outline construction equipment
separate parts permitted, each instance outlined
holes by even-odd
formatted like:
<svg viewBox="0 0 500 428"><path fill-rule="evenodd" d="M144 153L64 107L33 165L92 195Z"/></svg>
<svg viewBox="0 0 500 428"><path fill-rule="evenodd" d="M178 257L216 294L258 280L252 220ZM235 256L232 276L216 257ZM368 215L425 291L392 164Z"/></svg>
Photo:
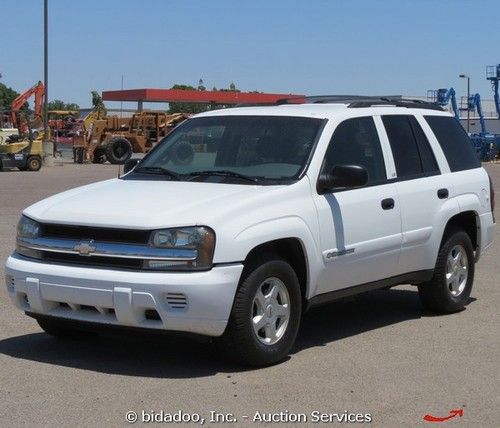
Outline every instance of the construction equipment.
<svg viewBox="0 0 500 428"><path fill-rule="evenodd" d="M449 89L443 88L435 90L431 90L427 91L427 95L428 99L443 107L447 107L451 100L451 105L452 111L457 121L459 121L460 117L459 114L459 110L456 99L456 93L453 87Z"/></svg>
<svg viewBox="0 0 500 428"><path fill-rule="evenodd" d="M54 151L54 157L62 157L61 145L72 146L73 144L73 138L81 128L81 120L78 120L78 111L64 110L50 110L48 113L48 124L53 145Z"/></svg>
<svg viewBox="0 0 500 428"><path fill-rule="evenodd" d="M18 135L19 132L17 128L12 127L10 111L7 111L0 109L0 144L2 144L6 141L9 136L14 135Z"/></svg>
<svg viewBox="0 0 500 428"><path fill-rule="evenodd" d="M154 143L165 136L179 123L186 119L189 115L180 113L169 115L167 113L159 111L142 111L134 114L129 121L129 126L127 130L122 129L117 132L113 132L106 146L106 159L112 163L123 163L130 158L132 153L146 153L152 148Z"/></svg>
<svg viewBox="0 0 500 428"><path fill-rule="evenodd" d="M181 113L170 115L164 112L154 111L146 111L135 113L132 117L122 118L115 116L107 116L102 103L102 99L94 94L93 100L94 108L83 120L81 134L75 137L73 146L75 162L80 163L86 162L101 163L107 160L113 164L123 164L131 157L132 153L146 153L152 148L154 143L168 134L173 127L189 116Z"/></svg>
<svg viewBox="0 0 500 428"><path fill-rule="evenodd" d="M33 122L30 126L34 124L38 126L42 120L42 109L45 92L45 87L40 80L37 84L32 87L15 98L11 105L11 113L12 123L13 127L20 127L19 121L18 114L21 109L29 99L33 94L35 98L34 111L34 115ZM22 125L21 133L25 133L27 130L27 123Z"/></svg>
<svg viewBox="0 0 500 428"><path fill-rule="evenodd" d="M77 133L73 140L74 162L79 163L89 162L96 163L102 163L106 161L110 143L115 132L119 132L122 129L127 129L130 118L119 118L115 116L106 117L94 109L83 119L81 132ZM119 147L115 147L115 152L118 158L128 155ZM131 152L129 156L121 162L115 162L110 160L111 163L123 163L130 158ZM121 145L118 142L117 146Z"/></svg>
<svg viewBox="0 0 500 428"><path fill-rule="evenodd" d="M73 142L73 157L75 163L82 163L85 161L99 163L100 157L97 153L95 157L95 152L97 148L101 143L101 136L107 124L106 119L107 111L101 97L98 92L92 90L92 99L93 109L81 120L81 128L74 137Z"/></svg>
<svg viewBox="0 0 500 428"><path fill-rule="evenodd" d="M10 127L11 126L3 127L0 123L0 145L5 143L7 140L11 135L17 136L18 134L18 130L19 129Z"/></svg>
<svg viewBox="0 0 500 428"><path fill-rule="evenodd" d="M487 130L486 124L482 107L480 94L476 93L468 97L466 107L463 109L476 112L479 118L481 130L479 133L472 133L469 135L478 156L481 161L489 161L496 158L500 149L500 135L489 133Z"/></svg>
<svg viewBox="0 0 500 428"><path fill-rule="evenodd" d="M491 81L493 92L494 90L494 99L497 115L500 120L500 96L499 92L500 76L500 64L493 66L487 66L486 73L486 78Z"/></svg>
<svg viewBox="0 0 500 428"><path fill-rule="evenodd" d="M42 165L43 145L43 131L36 134L32 132L30 120L26 120L28 130L28 134L10 135L0 146L0 171L4 168L17 168L23 171L39 171Z"/></svg>
<svg viewBox="0 0 500 428"><path fill-rule="evenodd" d="M473 146L479 159L483 161L488 161L493 159L498 155L500 148L500 135L492 134L487 131L486 124L481 103L481 99L478 93L471 95L469 98L465 97L465 101L461 99L461 106L459 109L454 88L447 89L442 88L435 90L428 90L427 95L429 100L443 107L447 107L451 101L451 110L454 115L456 120L460 123L460 111L476 111L480 121L481 131L478 133L473 133L469 134Z"/></svg>

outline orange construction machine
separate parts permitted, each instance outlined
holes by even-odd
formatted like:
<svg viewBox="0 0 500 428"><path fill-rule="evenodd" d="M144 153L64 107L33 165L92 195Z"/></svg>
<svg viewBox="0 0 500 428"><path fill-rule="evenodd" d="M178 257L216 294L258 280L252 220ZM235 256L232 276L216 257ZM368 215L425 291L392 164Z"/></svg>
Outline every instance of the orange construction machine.
<svg viewBox="0 0 500 428"><path fill-rule="evenodd" d="M34 95L35 99L34 123L42 123L42 110L45 93L45 88L42 82L40 80L37 84L32 87L15 98L11 105L12 124L14 128L19 127L18 120L19 122L18 113L30 97ZM22 129L22 133L27 131L27 124L26 129Z"/></svg>

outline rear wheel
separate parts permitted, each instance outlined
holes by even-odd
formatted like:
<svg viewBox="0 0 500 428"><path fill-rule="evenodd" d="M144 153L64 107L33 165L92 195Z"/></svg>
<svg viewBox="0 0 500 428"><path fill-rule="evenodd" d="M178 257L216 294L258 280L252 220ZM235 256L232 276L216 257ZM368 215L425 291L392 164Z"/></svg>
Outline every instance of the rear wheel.
<svg viewBox="0 0 500 428"><path fill-rule="evenodd" d="M41 167L42 163L41 157L37 156L31 156L27 158L26 169L29 171L39 171Z"/></svg>
<svg viewBox="0 0 500 428"><path fill-rule="evenodd" d="M418 289L420 298L425 307L430 310L437 313L452 313L462 310L468 302L473 285L475 264L473 248L471 240L468 234L462 230L455 230L445 238L439 252L433 277L430 282L418 286Z"/></svg>
<svg viewBox="0 0 500 428"><path fill-rule="evenodd" d="M109 142L106 146L106 157L109 162L113 164L124 164L132 155L133 150L132 145L126 138L120 137L115 137L109 141Z"/></svg>
<svg viewBox="0 0 500 428"><path fill-rule="evenodd" d="M276 255L267 255L255 260L245 268L234 302L228 325L224 334L218 341L219 350L238 362L254 366L263 366L275 363L286 357L294 343L299 327L301 315L301 295L299 282L296 273L287 261Z"/></svg>

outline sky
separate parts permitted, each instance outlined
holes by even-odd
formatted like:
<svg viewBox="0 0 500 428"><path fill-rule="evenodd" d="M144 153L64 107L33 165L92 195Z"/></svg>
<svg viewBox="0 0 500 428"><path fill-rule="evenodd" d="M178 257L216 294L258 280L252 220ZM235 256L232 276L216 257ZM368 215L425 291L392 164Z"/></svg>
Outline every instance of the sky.
<svg viewBox="0 0 500 428"><path fill-rule="evenodd" d="M77 1L49 0L49 100L60 99L86 107L91 105L90 91L120 89L122 75L125 88L167 88L177 83L196 86L201 77L208 89L226 87L233 81L240 90L303 94L385 94L426 95L428 89L455 87L459 94L465 94L466 82L457 76L463 73L471 75L471 92L479 92L484 99L492 99L491 87L485 78L485 66L500 63L500 0L253 0L249 1L225 0L95 0ZM2 23L0 27L0 81L20 92L43 79L43 0L0 0Z"/></svg>

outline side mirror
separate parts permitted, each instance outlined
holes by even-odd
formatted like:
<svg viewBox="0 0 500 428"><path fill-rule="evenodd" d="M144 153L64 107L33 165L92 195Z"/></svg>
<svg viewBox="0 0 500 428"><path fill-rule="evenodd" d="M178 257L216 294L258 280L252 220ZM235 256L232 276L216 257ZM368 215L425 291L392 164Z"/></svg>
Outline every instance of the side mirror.
<svg viewBox="0 0 500 428"><path fill-rule="evenodd" d="M124 173L125 174L129 172L133 169L134 169L136 165L140 162L140 159L130 159L125 162L123 171Z"/></svg>
<svg viewBox="0 0 500 428"><path fill-rule="evenodd" d="M345 189L363 187L368 183L368 172L364 167L357 165L336 165L330 173L321 174L318 180L317 189L319 194L323 194L336 189Z"/></svg>

